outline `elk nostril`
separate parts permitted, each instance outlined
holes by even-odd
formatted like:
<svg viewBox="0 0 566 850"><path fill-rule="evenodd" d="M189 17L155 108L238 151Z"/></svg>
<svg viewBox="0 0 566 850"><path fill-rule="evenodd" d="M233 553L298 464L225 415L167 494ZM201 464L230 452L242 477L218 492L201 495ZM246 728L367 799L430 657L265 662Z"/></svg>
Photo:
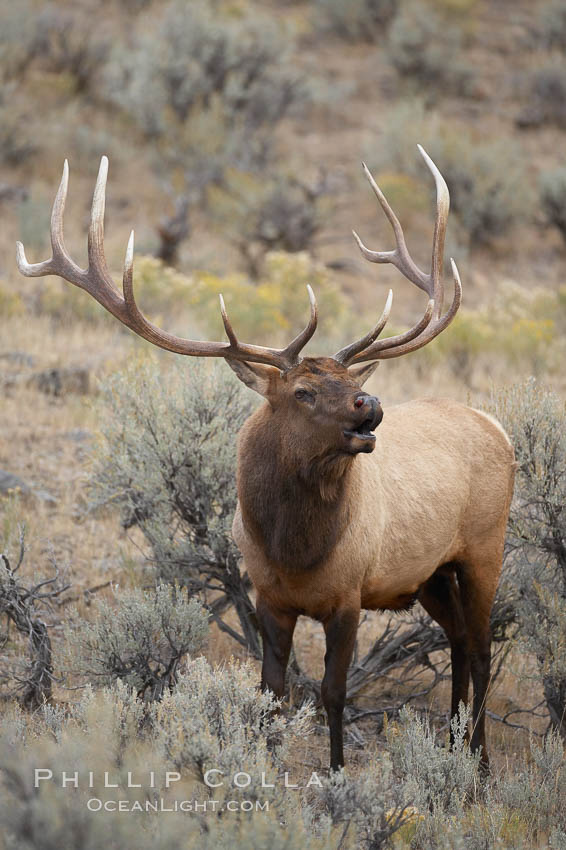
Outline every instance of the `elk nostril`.
<svg viewBox="0 0 566 850"><path fill-rule="evenodd" d="M363 405L365 401L366 400L362 397L358 397L354 403L354 406L357 408L361 408Z"/></svg>

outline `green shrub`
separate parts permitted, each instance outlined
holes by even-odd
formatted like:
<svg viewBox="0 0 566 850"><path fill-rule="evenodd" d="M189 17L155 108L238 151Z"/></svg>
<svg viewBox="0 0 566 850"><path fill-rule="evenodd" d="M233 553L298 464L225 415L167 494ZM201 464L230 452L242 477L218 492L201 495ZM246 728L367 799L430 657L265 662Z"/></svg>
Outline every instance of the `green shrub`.
<svg viewBox="0 0 566 850"><path fill-rule="evenodd" d="M73 8L64 8L55 3L46 3L34 20L35 34L33 48L34 60L39 63L41 68L51 73L66 74L71 80L75 93L82 94L93 91L97 78L109 55L111 42L110 36L101 31L101 18L89 14L78 5Z"/></svg>
<svg viewBox="0 0 566 850"><path fill-rule="evenodd" d="M408 79L417 87L426 93L427 98L433 98L441 91L444 96L448 91L464 96L469 89L472 76L471 68L461 61L462 45L462 34L460 30L436 14L434 10L419 2L413 2L406 5L395 19L390 30L388 46L388 55L393 66L400 76Z"/></svg>
<svg viewBox="0 0 566 850"><path fill-rule="evenodd" d="M113 168L120 169L124 160L124 151L121 139L116 137L109 129L96 129L89 125L81 123L71 105L64 121L70 125L69 141L72 146L68 156L69 161L72 165L73 171L80 173L91 173L95 163L100 161L103 155L107 156L112 164Z"/></svg>
<svg viewBox="0 0 566 850"><path fill-rule="evenodd" d="M118 6L125 7L129 13L138 13L142 11L152 5L153 0L114 0Z"/></svg>
<svg viewBox="0 0 566 850"><path fill-rule="evenodd" d="M372 150L367 152L367 161L378 173L381 168L391 169L392 163L400 173L409 174L427 187L430 182L421 158L416 154L414 140L419 141L438 166L445 178L450 192L452 212L467 236L471 245L484 244L508 233L523 217L530 204L530 188L525 184L521 148L508 142L478 142L466 132L446 127L437 114L430 114L421 101L410 101L391 111L385 128L379 154ZM454 226L450 214L449 229Z"/></svg>
<svg viewBox="0 0 566 850"><path fill-rule="evenodd" d="M566 50L566 3L562 0L552 0L542 5L538 14L538 24L537 41L543 48L550 49L557 48L560 50Z"/></svg>
<svg viewBox="0 0 566 850"><path fill-rule="evenodd" d="M464 24L476 10L479 4L479 0L427 0L427 5L431 6L437 11L443 15L448 17L452 17Z"/></svg>
<svg viewBox="0 0 566 850"><path fill-rule="evenodd" d="M434 143L430 153L439 165L450 189L452 206L470 239L470 244L488 243L495 238L506 234L524 213L524 196L517 188L521 165L518 154L509 144L494 143L478 145L467 138L456 140L456 136L448 137L440 143L436 159Z"/></svg>
<svg viewBox="0 0 566 850"><path fill-rule="evenodd" d="M3 3L0 12L0 79L4 85L11 80L23 77L33 56L34 46L34 29L31 23L35 10L32 0L22 0L16 4ZM3 125L4 115L0 125Z"/></svg>
<svg viewBox="0 0 566 850"><path fill-rule="evenodd" d="M508 820L514 815L520 817L526 840L525 846L539 846L553 829L557 828L566 806L566 764L564 744L557 731L547 734L539 745L534 738L530 739L530 760L518 770L510 772L500 778L494 795L507 813ZM560 843L548 845L560 847Z"/></svg>
<svg viewBox="0 0 566 850"><path fill-rule="evenodd" d="M207 364L191 358L188 364L189 373L180 364L164 378L150 361L132 363L126 372L110 377L101 387L105 413L105 425L93 462L89 490L92 507L109 506L119 511L125 528L138 523L149 549L148 559L159 581L178 582L198 594L219 625L234 635L254 654L261 655L253 605L248 594L249 581L240 575L238 553L231 537L231 525L236 505L235 472L235 437L250 411L249 395L224 364ZM233 605L238 615L240 628L225 625L222 613Z"/></svg>
<svg viewBox="0 0 566 850"><path fill-rule="evenodd" d="M246 786L246 797L259 799L265 793L261 773L272 774L274 760L280 767L283 754L288 753L294 739L309 734L313 710L308 704L287 719L274 711L280 705L271 692L258 692L256 670L250 665L240 665L233 662L225 666L214 668L203 658L191 660L174 690L152 712L152 723L157 743L167 762L179 771L187 771L202 781L207 770L218 769L226 776L232 776L247 765L247 772L253 772L252 782Z"/></svg>
<svg viewBox="0 0 566 850"><path fill-rule="evenodd" d="M280 120L298 95L297 76L285 66L285 41L280 32L264 15L225 15L201 0L191 3L189 7L177 0L166 5L161 16L160 27L150 36L138 36L129 50L120 49L109 72L109 96L125 109L150 137L163 134L167 130L169 109L180 127L196 114L217 108L224 112L234 131L241 126L245 127L249 135Z"/></svg>
<svg viewBox="0 0 566 850"><path fill-rule="evenodd" d="M554 125L560 128L566 128L566 67L561 59L535 70L525 84L526 90L523 98L527 104L518 115L516 121L517 125L524 128L535 127L542 125Z"/></svg>
<svg viewBox="0 0 566 850"><path fill-rule="evenodd" d="M309 733L311 710L305 707L288 720L273 714L274 697L257 693L254 673L246 666L211 667L202 658L191 662L172 694L165 695L163 702L145 705L123 681L96 693L90 688L66 712L27 714L3 712L0 729L0 847L4 850L52 850L63 847L93 850L102 846L115 850L125 847L208 850L235 848L298 850L310 846L311 838L296 818L298 805L294 792L284 791L280 758L287 751L278 740L288 746L297 743ZM128 800L128 811L95 811L87 801ZM257 801L268 806L260 811L245 809L227 810L227 802ZM174 809L175 801L199 802L201 808L190 811ZM223 781L220 787L209 787L202 781L208 768L224 771L210 776L210 782ZM51 770L53 780L43 779L34 785L35 769ZM240 788L232 781L235 774L250 775L250 785ZM71 777L78 772L78 789L70 782L62 788L62 772ZM314 837L312 847L330 849L330 842ZM216 803L205 811L202 804L214 799ZM146 804L158 806L155 814Z"/></svg>
<svg viewBox="0 0 566 850"><path fill-rule="evenodd" d="M143 591L137 588L115 593L114 605L102 599L95 602L95 620L68 627L67 636L71 653L71 664L90 679L105 684L119 679L136 690L139 696L151 701L161 699L165 691L173 687L177 679L179 664L187 654L193 654L201 648L206 638L208 619L196 599L189 599L186 588L158 585L155 591Z"/></svg>
<svg viewBox="0 0 566 850"><path fill-rule="evenodd" d="M333 827L342 826L342 845L349 830L354 833L355 847L361 850L377 850L393 846L391 839L395 836L403 835L404 828L414 818L415 810L409 805L406 790L394 771L391 759L386 752L381 755L372 758L359 774L351 778L342 770L332 773L325 783L320 795L320 801L324 806L323 823L326 819Z"/></svg>
<svg viewBox="0 0 566 850"><path fill-rule="evenodd" d="M398 0L350 0L346 2L339 0L315 0L314 5L315 24L324 30L328 30L337 36L349 41L366 41L370 42L379 40L395 15L398 7Z"/></svg>
<svg viewBox="0 0 566 850"><path fill-rule="evenodd" d="M437 732L432 728L428 718L422 718L409 708L403 708L398 722L388 724L386 730L388 745L396 776L400 777L404 790L405 799L410 801L409 820L402 833L410 847L463 850L469 847L470 836L465 823L468 810L476 811L479 780L479 754L472 755L465 737L472 712L461 703L459 715L452 720L454 743L450 749L445 741L441 741Z"/></svg>
<svg viewBox="0 0 566 850"><path fill-rule="evenodd" d="M380 170L379 177L379 185L393 209L403 222L406 232L413 224L414 220L418 217L431 212L428 188L411 173L407 174L399 170Z"/></svg>
<svg viewBox="0 0 566 850"><path fill-rule="evenodd" d="M212 216L221 224L246 261L249 272L256 279L261 276L262 260L269 250L278 250L293 253L305 250L310 247L322 224L322 205L324 184L311 188L293 177L279 175L272 179L261 178L236 172L227 175L222 187L212 188L209 193Z"/></svg>
<svg viewBox="0 0 566 850"><path fill-rule="evenodd" d="M12 98L16 97L15 92L5 91L0 97L0 164L14 168L19 166L33 157L37 152L39 147L36 139L29 130L29 121L18 105L12 102Z"/></svg>
<svg viewBox="0 0 566 850"><path fill-rule="evenodd" d="M543 210L549 223L556 227L559 231L566 244L566 168L562 167L556 169L543 172L540 177L539 184L540 197Z"/></svg>
<svg viewBox="0 0 566 850"><path fill-rule="evenodd" d="M518 639L525 649L533 653L538 661L547 705L552 724L566 736L566 412L564 404L556 395L532 379L494 394L491 409L506 429L514 445L518 464L514 500L511 511L508 535L509 560L518 591L517 601Z"/></svg>
<svg viewBox="0 0 566 850"><path fill-rule="evenodd" d="M498 342L497 347L505 353L508 361L513 364L527 363L533 374L539 376L545 372L554 370L552 359L559 347L559 342L556 338L556 324L554 319L537 319L526 317L520 319L505 327Z"/></svg>
<svg viewBox="0 0 566 850"><path fill-rule="evenodd" d="M314 260L306 251L290 255L277 251L268 253L265 258L264 283L258 287L258 297L266 298L269 294L276 299L281 317L281 324L287 339L305 326L305 296L307 283L311 284L317 296L320 314L314 343L317 353L323 354L333 350L333 344L337 339L341 346L343 337L355 338L359 320L354 314L348 301L343 294L337 281L323 264Z"/></svg>
<svg viewBox="0 0 566 850"><path fill-rule="evenodd" d="M228 168L242 173L265 174L268 163L274 173L273 151L276 129L291 108L306 97L307 90L301 74L289 59L290 41L282 27L267 16L242 7L237 11L200 0L189 3L175 0L165 5L155 30L150 35L142 29L132 36L131 43L118 45L106 72L106 97L114 105L118 105L152 143L156 170L173 194L185 196L190 204L206 204L206 190L211 184L222 185Z"/></svg>
<svg viewBox="0 0 566 850"><path fill-rule="evenodd" d="M475 798L478 779L479 753L472 754L466 738L471 716L470 709L461 703L459 715L454 717L451 724L454 735L454 741L451 748L441 745L427 718L421 720L408 706L402 709L398 724L388 724L388 743L394 766L404 778L412 804L420 811L441 812L445 814L457 814L463 812L464 804Z"/></svg>

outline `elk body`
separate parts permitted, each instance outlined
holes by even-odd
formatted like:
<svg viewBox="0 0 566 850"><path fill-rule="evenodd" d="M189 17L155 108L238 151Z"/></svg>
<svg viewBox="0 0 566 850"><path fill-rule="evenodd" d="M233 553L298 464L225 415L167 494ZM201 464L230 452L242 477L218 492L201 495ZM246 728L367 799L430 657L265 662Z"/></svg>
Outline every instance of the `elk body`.
<svg viewBox="0 0 566 850"><path fill-rule="evenodd" d="M316 330L317 310L310 286L311 317L307 326L284 350L239 343L220 299L228 343L182 340L156 327L140 313L133 295L133 232L128 243L121 296L109 276L103 252L103 223L107 160L103 158L95 191L88 242L89 266L83 271L71 259L64 248L62 220L68 180L67 164L53 209L51 229L53 256L43 263L29 264L19 243L18 264L23 275L57 274L86 290L114 316L144 338L165 349L186 355L224 357L241 380L266 399L240 431L238 451L238 506L232 530L257 593L257 610L263 642L262 685L281 697L297 616L309 616L324 624L327 648L321 694L329 719L332 769L344 764L342 723L348 667L352 656L361 609L399 610L418 600L447 633L452 657L452 716L462 700L467 703L470 675L474 689L471 749L481 748L482 763L488 763L485 735L485 706L490 674L490 613L499 578L515 468L513 449L502 427L486 414L448 400L420 400L382 410L379 400L361 388L380 360L407 354L427 344L451 322L461 302L461 283L453 260L454 294L450 308L443 314L442 260L449 196L443 177L424 151L420 150L436 182L437 205L430 275L423 272L410 257L399 222L366 168L366 175L393 229L397 248L388 252L369 251L354 233L363 254L372 262L393 264L430 298L422 319L408 332L379 340L391 308L391 291L379 321L367 335L330 357L300 358L300 352Z"/></svg>

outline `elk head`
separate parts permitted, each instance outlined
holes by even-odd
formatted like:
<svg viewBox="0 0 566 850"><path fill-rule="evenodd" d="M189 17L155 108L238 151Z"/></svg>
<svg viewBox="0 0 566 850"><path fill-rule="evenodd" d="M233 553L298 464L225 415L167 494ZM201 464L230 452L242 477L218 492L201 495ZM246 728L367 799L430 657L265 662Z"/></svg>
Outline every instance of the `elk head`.
<svg viewBox="0 0 566 850"><path fill-rule="evenodd" d="M382 419L383 413L378 399L362 391L362 385L376 368L375 363L349 369L332 358L306 358L288 370L282 372L274 367L228 360L230 366L245 384L265 397L271 408L274 427L284 430L286 442L295 459L300 456L307 459L319 457L323 446L326 454L336 455L373 451L375 440L374 430Z"/></svg>
<svg viewBox="0 0 566 850"><path fill-rule="evenodd" d="M313 442L313 449L325 444L331 453L348 455L372 451L375 444L374 430L382 419L382 412L378 399L363 392L362 386L381 360L401 356L424 346L449 325L459 308L461 295L459 275L453 260L454 296L449 310L443 314L443 288L441 276L446 225L449 207L449 193L442 175L423 149L418 147L435 180L437 197L431 271L426 275L409 255L400 223L365 165L364 171L394 231L397 248L386 252L370 251L353 232L362 252L370 262L393 264L414 284L430 296L423 316L410 330L395 336L379 339L389 317L393 297L390 291L382 314L377 323L366 335L337 352L333 357L301 358L300 353L315 332L317 324L317 308L314 295L309 285L310 317L305 328L282 350L239 342L231 325L221 295L220 308L228 342L195 341L178 337L159 328L145 318L136 304L133 287L133 230L128 243L123 274L123 295L117 290L108 271L103 249L105 193L108 165L107 157L102 158L94 193L88 237L88 268L83 270L68 255L63 240L63 216L68 184L68 165L65 160L62 178L52 211L51 226L52 258L32 265L27 262L22 243L17 244L17 261L20 272L28 277L55 274L84 289L121 322L140 336L161 348L184 355L224 358L242 382L266 398L276 419L284 422L290 441Z"/></svg>

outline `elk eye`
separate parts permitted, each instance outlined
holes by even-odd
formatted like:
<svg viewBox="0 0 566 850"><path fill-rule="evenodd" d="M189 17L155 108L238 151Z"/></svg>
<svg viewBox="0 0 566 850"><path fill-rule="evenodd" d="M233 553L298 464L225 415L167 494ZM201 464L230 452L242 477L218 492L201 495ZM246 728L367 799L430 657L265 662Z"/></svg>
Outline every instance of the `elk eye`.
<svg viewBox="0 0 566 850"><path fill-rule="evenodd" d="M300 401L310 401L310 402L314 401L314 397L312 393L305 389L301 388L295 390L294 394L296 399Z"/></svg>

